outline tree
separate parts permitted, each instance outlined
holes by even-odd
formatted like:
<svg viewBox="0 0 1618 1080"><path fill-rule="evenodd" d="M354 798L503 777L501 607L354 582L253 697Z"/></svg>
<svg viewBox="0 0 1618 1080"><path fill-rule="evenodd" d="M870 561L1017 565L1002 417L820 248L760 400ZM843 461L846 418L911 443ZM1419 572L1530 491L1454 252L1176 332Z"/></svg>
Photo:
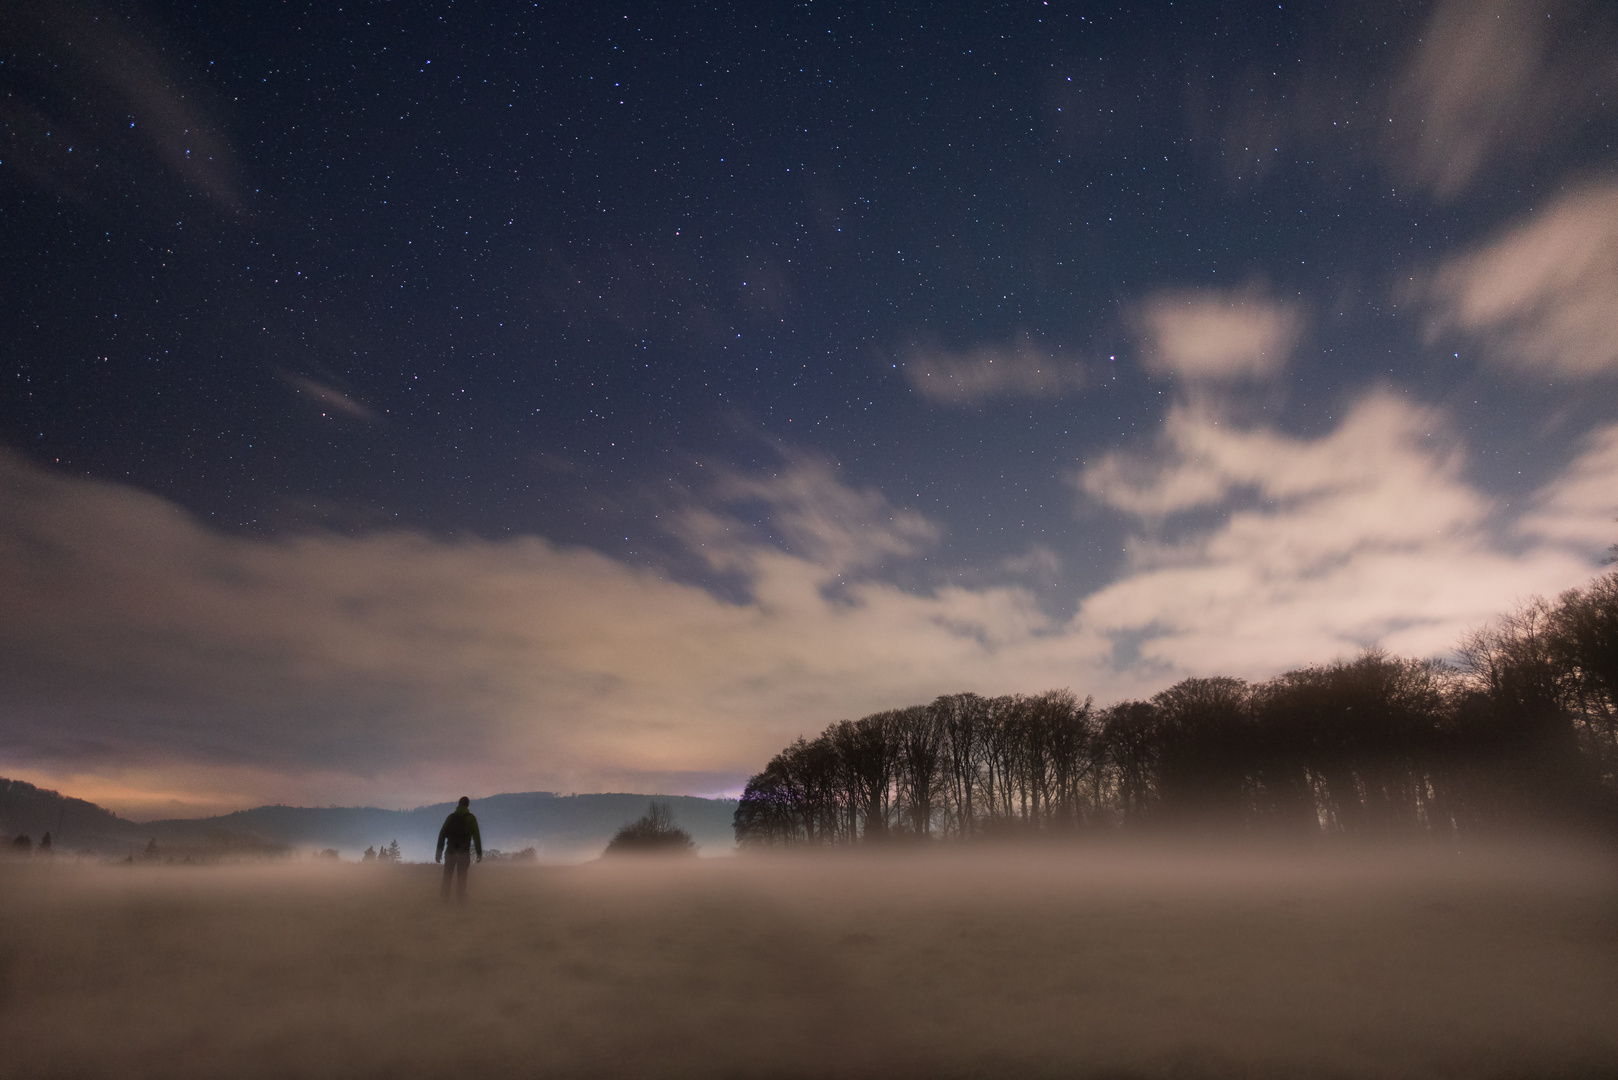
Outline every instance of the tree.
<svg viewBox="0 0 1618 1080"><path fill-rule="evenodd" d="M1151 698L1163 735L1158 766L1158 785L1162 807L1172 815L1188 821L1191 817L1228 818L1243 802L1249 711L1249 688L1243 680L1226 677L1186 679Z"/></svg>
<svg viewBox="0 0 1618 1080"><path fill-rule="evenodd" d="M1610 791L1618 787L1618 571L1602 576L1584 590L1571 590L1563 594L1554 613L1549 648L1556 665L1570 674L1568 702L1583 750L1595 761L1602 782Z"/></svg>
<svg viewBox="0 0 1618 1080"><path fill-rule="evenodd" d="M995 697L989 701L984 725L981 750L984 769L984 808L988 826L995 831L1001 831L1011 824L1016 814L1018 765L1022 755L1023 716L1025 711L1025 699L1020 695Z"/></svg>
<svg viewBox="0 0 1618 1080"><path fill-rule="evenodd" d="M1124 701L1109 707L1103 714L1099 739L1101 759L1107 771L1114 812L1123 823L1136 824L1148 818L1156 801L1158 768L1161 751L1161 731L1154 706L1144 701Z"/></svg>
<svg viewBox="0 0 1618 1080"><path fill-rule="evenodd" d="M1081 703L1069 689L1048 691L1031 700L1029 719L1033 745L1028 760L1031 781L1037 789L1039 801L1038 823L1043 828L1071 829L1083 824L1090 815L1091 801L1088 794L1098 770L1099 738L1093 722L1092 700L1087 698Z"/></svg>
<svg viewBox="0 0 1618 1080"><path fill-rule="evenodd" d="M647 813L639 819L620 828L609 843L604 854L613 856L637 854L695 855L695 844L690 834L674 825L672 811L667 803L652 801Z"/></svg>
<svg viewBox="0 0 1618 1080"><path fill-rule="evenodd" d="M362 857L362 861L367 862L377 861L378 855L376 848L368 846Z"/></svg>
<svg viewBox="0 0 1618 1080"><path fill-rule="evenodd" d="M855 827L846 769L828 731L810 743L801 737L771 759L763 772L750 778L733 818L738 844L743 847L841 843L852 839Z"/></svg>
<svg viewBox="0 0 1618 1080"><path fill-rule="evenodd" d="M955 837L965 839L975 834L977 823L976 795L981 782L981 755L989 702L976 694L963 693L938 697L930 707L938 723L942 741L941 759L945 780L945 795L948 809L947 818Z"/></svg>
<svg viewBox="0 0 1618 1080"><path fill-rule="evenodd" d="M967 840L986 835L1158 823L1213 823L1235 829L1366 836L1451 834L1546 819L1618 831L1618 570L1549 602L1538 598L1466 637L1457 648L1461 665L1394 657L1372 648L1356 657L1290 671L1258 684L1220 677L1185 679L1145 701L1126 701L1099 711L1067 690L985 699L969 693L940 696L930 704L838 721L812 740L798 738L750 780L733 820L742 847L865 842L893 835Z"/></svg>
<svg viewBox="0 0 1618 1080"><path fill-rule="evenodd" d="M733 815L733 827L738 846L744 849L769 846L789 846L806 838L798 823L808 810L805 800L794 797L782 756L778 754L770 762L764 771L750 778Z"/></svg>
<svg viewBox="0 0 1618 1080"><path fill-rule="evenodd" d="M1289 829L1372 835L1452 828L1455 807L1445 794L1440 762L1458 748L1444 734L1451 712L1448 669L1434 662L1399 659L1369 648L1357 658L1288 672L1252 689L1247 778L1250 822Z"/></svg>
<svg viewBox="0 0 1618 1080"><path fill-rule="evenodd" d="M851 808L857 817L857 836L866 841L885 838L889 831L892 788L898 762L898 717L901 710L871 714L856 721L841 721L828 732L845 775Z"/></svg>
<svg viewBox="0 0 1618 1080"><path fill-rule="evenodd" d="M892 713L897 753L898 790L901 818L908 834L919 839L931 838L933 820L944 777L942 772L943 734L940 718L934 709L917 706Z"/></svg>

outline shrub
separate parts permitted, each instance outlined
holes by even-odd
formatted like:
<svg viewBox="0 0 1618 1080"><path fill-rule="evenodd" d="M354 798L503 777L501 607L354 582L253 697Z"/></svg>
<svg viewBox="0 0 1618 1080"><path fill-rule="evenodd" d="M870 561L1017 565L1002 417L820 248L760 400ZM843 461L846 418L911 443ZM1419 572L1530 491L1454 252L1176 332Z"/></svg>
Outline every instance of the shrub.
<svg viewBox="0 0 1618 1080"><path fill-rule="evenodd" d="M694 841L688 833L673 824L673 816L668 804L653 801L646 815L620 828L609 843L605 851L606 855L648 854L693 855L695 851Z"/></svg>

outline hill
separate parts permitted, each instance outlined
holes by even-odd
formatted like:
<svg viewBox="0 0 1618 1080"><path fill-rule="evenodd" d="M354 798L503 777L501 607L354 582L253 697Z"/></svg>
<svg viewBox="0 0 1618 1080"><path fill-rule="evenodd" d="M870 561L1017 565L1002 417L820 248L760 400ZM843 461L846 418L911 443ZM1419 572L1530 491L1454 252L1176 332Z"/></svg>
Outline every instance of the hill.
<svg viewBox="0 0 1618 1080"><path fill-rule="evenodd" d="M160 847L195 845L245 838L296 849L335 848L346 858L358 858L366 847L379 847L397 839L406 860L430 860L439 827L455 804L441 803L405 810L358 807L315 808L272 805L206 818L131 822L91 803L19 781L0 779L0 835L29 835L36 841L46 831L52 832L57 850L120 856L155 839ZM577 859L598 856L618 828L644 814L652 796L626 793L559 795L547 792L504 793L473 800L486 848L510 852L533 846L544 859ZM732 818L736 802L683 796L654 796L671 807L676 823L691 834L704 854L718 854L733 848Z"/></svg>
<svg viewBox="0 0 1618 1080"><path fill-rule="evenodd" d="M88 850L104 854L119 850L133 840L130 831L138 826L97 805L81 799L69 797L22 781L0 778L0 834L8 839L24 834L37 843L46 832L51 833L56 850L67 852Z"/></svg>

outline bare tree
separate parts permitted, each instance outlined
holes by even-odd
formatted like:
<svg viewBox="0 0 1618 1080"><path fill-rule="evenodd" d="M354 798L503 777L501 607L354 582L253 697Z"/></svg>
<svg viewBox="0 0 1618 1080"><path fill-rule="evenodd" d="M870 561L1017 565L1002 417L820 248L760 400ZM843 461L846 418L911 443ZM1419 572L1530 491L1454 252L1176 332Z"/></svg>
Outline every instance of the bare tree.
<svg viewBox="0 0 1618 1080"><path fill-rule="evenodd" d="M1111 777L1109 788L1116 817L1124 823L1139 823L1147 819L1157 798L1156 780L1161 749L1161 733L1155 708L1148 702L1126 701L1109 707L1103 715L1100 738L1104 765Z"/></svg>
<svg viewBox="0 0 1618 1080"><path fill-rule="evenodd" d="M954 836L964 839L973 836L977 830L978 792L983 782L982 759L990 702L976 694L962 693L938 697L931 707L937 721L942 742L941 761L945 777L948 811L947 818Z"/></svg>
<svg viewBox="0 0 1618 1080"><path fill-rule="evenodd" d="M845 773L850 802L857 819L851 831L861 839L869 841L886 837L889 830L892 801L892 787L897 765L897 728L894 711L871 714L856 721L840 721L829 733Z"/></svg>
<svg viewBox="0 0 1618 1080"><path fill-rule="evenodd" d="M943 734L941 720L935 711L926 706L914 706L891 714L897 749L897 782L899 803L906 830L912 836L922 839L930 838L938 800L943 793Z"/></svg>

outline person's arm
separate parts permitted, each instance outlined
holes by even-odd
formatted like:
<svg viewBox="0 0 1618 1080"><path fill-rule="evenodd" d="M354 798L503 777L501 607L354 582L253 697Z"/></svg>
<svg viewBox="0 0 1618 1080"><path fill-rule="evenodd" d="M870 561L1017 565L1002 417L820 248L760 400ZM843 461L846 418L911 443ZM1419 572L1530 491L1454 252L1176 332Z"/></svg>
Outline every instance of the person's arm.
<svg viewBox="0 0 1618 1080"><path fill-rule="evenodd" d="M443 852L448 839L447 837L448 821L446 820L439 833L435 852L435 862L441 861Z"/></svg>
<svg viewBox="0 0 1618 1080"><path fill-rule="evenodd" d="M478 861L481 861L483 853L482 849L480 832L476 816L468 814L470 830Z"/></svg>

